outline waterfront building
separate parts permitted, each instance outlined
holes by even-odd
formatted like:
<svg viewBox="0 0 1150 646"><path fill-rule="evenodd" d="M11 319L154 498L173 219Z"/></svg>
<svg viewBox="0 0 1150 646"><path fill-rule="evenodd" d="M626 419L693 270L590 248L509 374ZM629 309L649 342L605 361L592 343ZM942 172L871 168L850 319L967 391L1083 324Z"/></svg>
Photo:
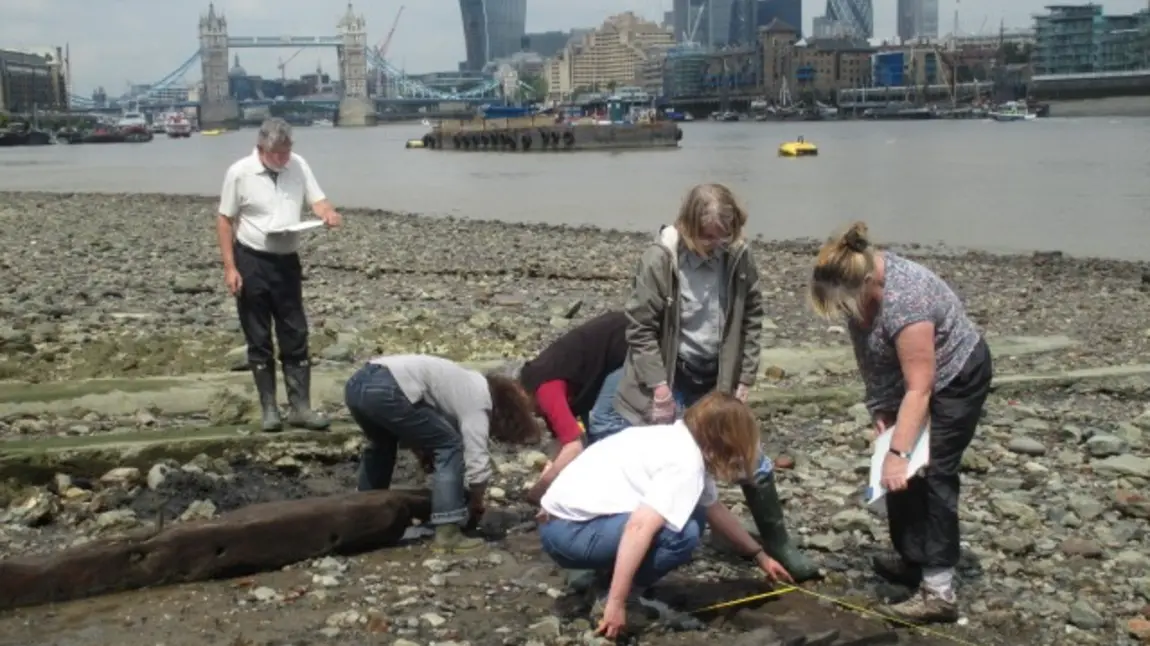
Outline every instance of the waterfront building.
<svg viewBox="0 0 1150 646"><path fill-rule="evenodd" d="M704 79L708 65L708 56L706 50L699 45L687 43L678 45L668 51L663 68L663 95L669 98L698 97L704 95Z"/></svg>
<svg viewBox="0 0 1150 646"><path fill-rule="evenodd" d="M69 106L66 64L62 48L57 47L28 52L0 49L0 110L12 113L29 113L35 110L67 110Z"/></svg>
<svg viewBox="0 0 1150 646"><path fill-rule="evenodd" d="M526 0L459 0L463 22L466 56L466 60L460 64L461 71L480 71L491 61L508 57L520 50L526 33Z"/></svg>
<svg viewBox="0 0 1150 646"><path fill-rule="evenodd" d="M873 21L873 0L827 0L824 15L814 19L813 24L814 38L833 39L847 38L862 40L873 38L874 34Z"/></svg>
<svg viewBox="0 0 1150 646"><path fill-rule="evenodd" d="M1035 16L1035 44L1032 57L1035 75L1079 74L1126 71L1149 68L1147 56L1150 33L1150 9L1127 15L1104 15L1101 5L1086 4L1082 5L1048 5L1046 14Z"/></svg>
<svg viewBox="0 0 1150 646"><path fill-rule="evenodd" d="M809 97L824 101L833 100L839 90L870 86L872 82L874 49L859 39L811 39L800 44L798 30L779 20L760 31L760 50L762 58L761 86L768 101L783 103Z"/></svg>
<svg viewBox="0 0 1150 646"><path fill-rule="evenodd" d="M897 0L897 30L899 39L903 42L915 40L930 40L937 39L939 35L939 0Z"/></svg>
<svg viewBox="0 0 1150 646"><path fill-rule="evenodd" d="M601 26L590 31L577 41L569 44L558 54L547 61L546 74L549 98L558 99L589 91L602 91L625 85L641 85L648 59L661 55L665 47L674 43L673 35L658 24L641 18L629 11L608 18Z"/></svg>

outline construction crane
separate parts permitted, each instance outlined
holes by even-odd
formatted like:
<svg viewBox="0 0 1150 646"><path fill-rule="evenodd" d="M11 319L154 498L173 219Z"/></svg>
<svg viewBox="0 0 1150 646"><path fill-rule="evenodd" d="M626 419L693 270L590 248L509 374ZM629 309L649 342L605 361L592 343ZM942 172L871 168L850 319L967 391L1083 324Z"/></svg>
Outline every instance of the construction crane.
<svg viewBox="0 0 1150 646"><path fill-rule="evenodd" d="M385 60L386 55L395 32L400 18L405 8L405 5L401 5L386 36L374 50L380 60ZM376 91L379 95L383 93L383 71L381 67L377 65L376 74Z"/></svg>
<svg viewBox="0 0 1150 646"><path fill-rule="evenodd" d="M281 58L277 66L281 73L281 81L286 82L286 65L289 63L304 50L304 48L300 48L290 56L286 61Z"/></svg>

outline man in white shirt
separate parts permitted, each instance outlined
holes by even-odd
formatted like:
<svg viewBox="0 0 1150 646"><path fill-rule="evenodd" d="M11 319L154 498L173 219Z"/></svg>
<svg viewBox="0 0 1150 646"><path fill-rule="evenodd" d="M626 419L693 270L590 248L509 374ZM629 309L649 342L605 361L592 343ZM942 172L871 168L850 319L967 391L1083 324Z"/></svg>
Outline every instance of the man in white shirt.
<svg viewBox="0 0 1150 646"><path fill-rule="evenodd" d="M217 232L227 287L237 301L237 309L247 345L248 362L252 370L262 410L262 428L269 433L283 429L276 398L276 379L272 333L273 322L290 410L288 425L320 431L329 427L329 419L311 408L308 326L302 300L302 271L298 250L300 233L283 229L300 223L301 210L306 203L329 229L340 225L341 217L326 198L305 159L292 151L292 127L281 118L267 119L260 128L255 151L230 166L224 180L216 221Z"/></svg>

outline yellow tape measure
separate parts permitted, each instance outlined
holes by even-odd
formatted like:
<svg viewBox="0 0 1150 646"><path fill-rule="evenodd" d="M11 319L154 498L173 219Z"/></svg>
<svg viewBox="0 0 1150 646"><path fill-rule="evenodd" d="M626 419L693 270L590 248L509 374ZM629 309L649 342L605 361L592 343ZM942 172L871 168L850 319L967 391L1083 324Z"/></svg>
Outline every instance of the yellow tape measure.
<svg viewBox="0 0 1150 646"><path fill-rule="evenodd" d="M943 632L925 627L854 604L845 601L831 596L796 586L785 586L768 592L752 595L734 600L715 604L693 611L689 614L697 614L735 606L784 595L793 592L799 592L818 599L831 603L860 615L880 619L931 636L965 646L981 646L975 643L958 638Z"/></svg>

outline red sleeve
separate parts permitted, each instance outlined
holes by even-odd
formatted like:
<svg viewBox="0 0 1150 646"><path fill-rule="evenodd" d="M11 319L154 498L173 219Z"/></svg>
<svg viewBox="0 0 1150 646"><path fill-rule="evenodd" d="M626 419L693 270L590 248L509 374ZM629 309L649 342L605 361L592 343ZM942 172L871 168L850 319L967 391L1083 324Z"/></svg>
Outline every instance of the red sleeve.
<svg viewBox="0 0 1150 646"><path fill-rule="evenodd" d="M567 444L580 438L582 431L569 405L567 397L567 383L562 380L553 380L544 383L535 391L535 398L538 406L550 429L561 444Z"/></svg>

